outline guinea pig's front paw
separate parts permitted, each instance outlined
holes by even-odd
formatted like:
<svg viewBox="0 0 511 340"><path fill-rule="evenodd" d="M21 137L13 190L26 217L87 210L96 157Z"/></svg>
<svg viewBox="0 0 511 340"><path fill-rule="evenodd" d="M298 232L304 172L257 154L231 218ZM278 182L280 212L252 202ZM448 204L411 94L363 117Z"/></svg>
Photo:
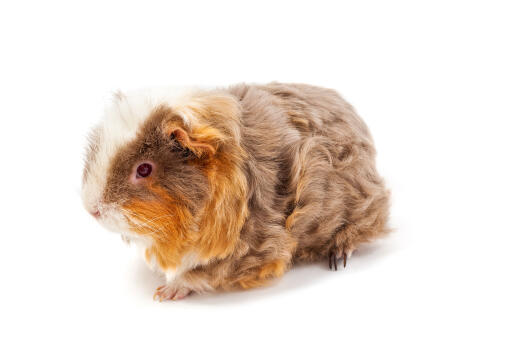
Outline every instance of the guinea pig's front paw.
<svg viewBox="0 0 511 340"><path fill-rule="evenodd" d="M169 284L163 285L157 288L155 293L152 298L161 302L167 300L179 300L184 298L192 292L189 288L177 286L177 285L171 283Z"/></svg>

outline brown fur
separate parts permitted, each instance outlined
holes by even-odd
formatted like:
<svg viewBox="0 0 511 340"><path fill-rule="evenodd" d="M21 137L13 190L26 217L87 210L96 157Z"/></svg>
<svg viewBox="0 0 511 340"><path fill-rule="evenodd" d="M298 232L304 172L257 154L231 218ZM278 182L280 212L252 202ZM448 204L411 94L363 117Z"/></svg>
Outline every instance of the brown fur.
<svg viewBox="0 0 511 340"><path fill-rule="evenodd" d="M333 251L338 255L350 253L363 243L385 235L389 204L389 194L375 168L375 151L368 129L349 104L331 90L306 85L273 83L265 86L239 85L227 89L198 94L188 104L178 107L159 106L144 124L136 140L119 151L110 172L104 197L105 201L117 202L130 214L152 223L133 226L134 232L154 238L153 246L147 250L146 257L155 257L161 269L176 268L186 253L198 253L202 263L182 274L174 283L192 290L249 288L265 284L272 278L281 276L294 262L324 259ZM155 174L138 186L131 185L127 179L136 163L149 159L156 164ZM180 109L190 111L198 120L187 127L176 114Z"/></svg>

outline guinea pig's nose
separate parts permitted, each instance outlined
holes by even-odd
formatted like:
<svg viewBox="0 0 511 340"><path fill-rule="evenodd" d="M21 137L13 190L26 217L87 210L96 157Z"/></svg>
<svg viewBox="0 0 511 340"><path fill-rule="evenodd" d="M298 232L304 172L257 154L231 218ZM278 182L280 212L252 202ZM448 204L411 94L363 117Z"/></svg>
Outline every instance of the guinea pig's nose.
<svg viewBox="0 0 511 340"><path fill-rule="evenodd" d="M94 211L90 211L91 215L96 218L99 218L101 214L99 210L97 209L92 210Z"/></svg>

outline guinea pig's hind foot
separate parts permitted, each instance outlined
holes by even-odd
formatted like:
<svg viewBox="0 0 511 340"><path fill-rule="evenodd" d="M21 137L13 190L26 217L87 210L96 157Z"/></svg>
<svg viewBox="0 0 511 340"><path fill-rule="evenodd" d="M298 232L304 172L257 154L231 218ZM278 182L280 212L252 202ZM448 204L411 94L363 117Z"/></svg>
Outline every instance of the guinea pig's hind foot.
<svg viewBox="0 0 511 340"><path fill-rule="evenodd" d="M177 287L174 285L171 284L167 285L163 285L157 288L155 293L152 298L161 302L167 300L179 300L184 298L189 295L192 291L188 288L184 287Z"/></svg>
<svg viewBox="0 0 511 340"><path fill-rule="evenodd" d="M342 251L340 256L339 258L337 254L340 252L332 250L331 250L329 254L329 268L331 271L333 267L336 272L337 270L337 263L342 257L343 261L343 266L346 267L346 263L347 261L348 255L346 252Z"/></svg>

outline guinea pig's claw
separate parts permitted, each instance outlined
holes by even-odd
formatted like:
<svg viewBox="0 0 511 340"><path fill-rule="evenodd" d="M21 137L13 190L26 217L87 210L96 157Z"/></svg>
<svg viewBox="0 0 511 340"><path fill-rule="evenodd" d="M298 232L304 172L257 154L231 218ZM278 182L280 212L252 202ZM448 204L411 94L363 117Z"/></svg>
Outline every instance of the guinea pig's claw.
<svg viewBox="0 0 511 340"><path fill-rule="evenodd" d="M337 258L336 252L332 251L331 251L329 255L329 269L332 270L332 266L336 272L338 270L337 265L339 258ZM343 260L343 265L345 269L346 265L348 255L343 250L342 256Z"/></svg>
<svg viewBox="0 0 511 340"><path fill-rule="evenodd" d="M331 251L329 255L329 269L332 270L332 264L334 267L336 272L337 270L337 256L335 252Z"/></svg>

